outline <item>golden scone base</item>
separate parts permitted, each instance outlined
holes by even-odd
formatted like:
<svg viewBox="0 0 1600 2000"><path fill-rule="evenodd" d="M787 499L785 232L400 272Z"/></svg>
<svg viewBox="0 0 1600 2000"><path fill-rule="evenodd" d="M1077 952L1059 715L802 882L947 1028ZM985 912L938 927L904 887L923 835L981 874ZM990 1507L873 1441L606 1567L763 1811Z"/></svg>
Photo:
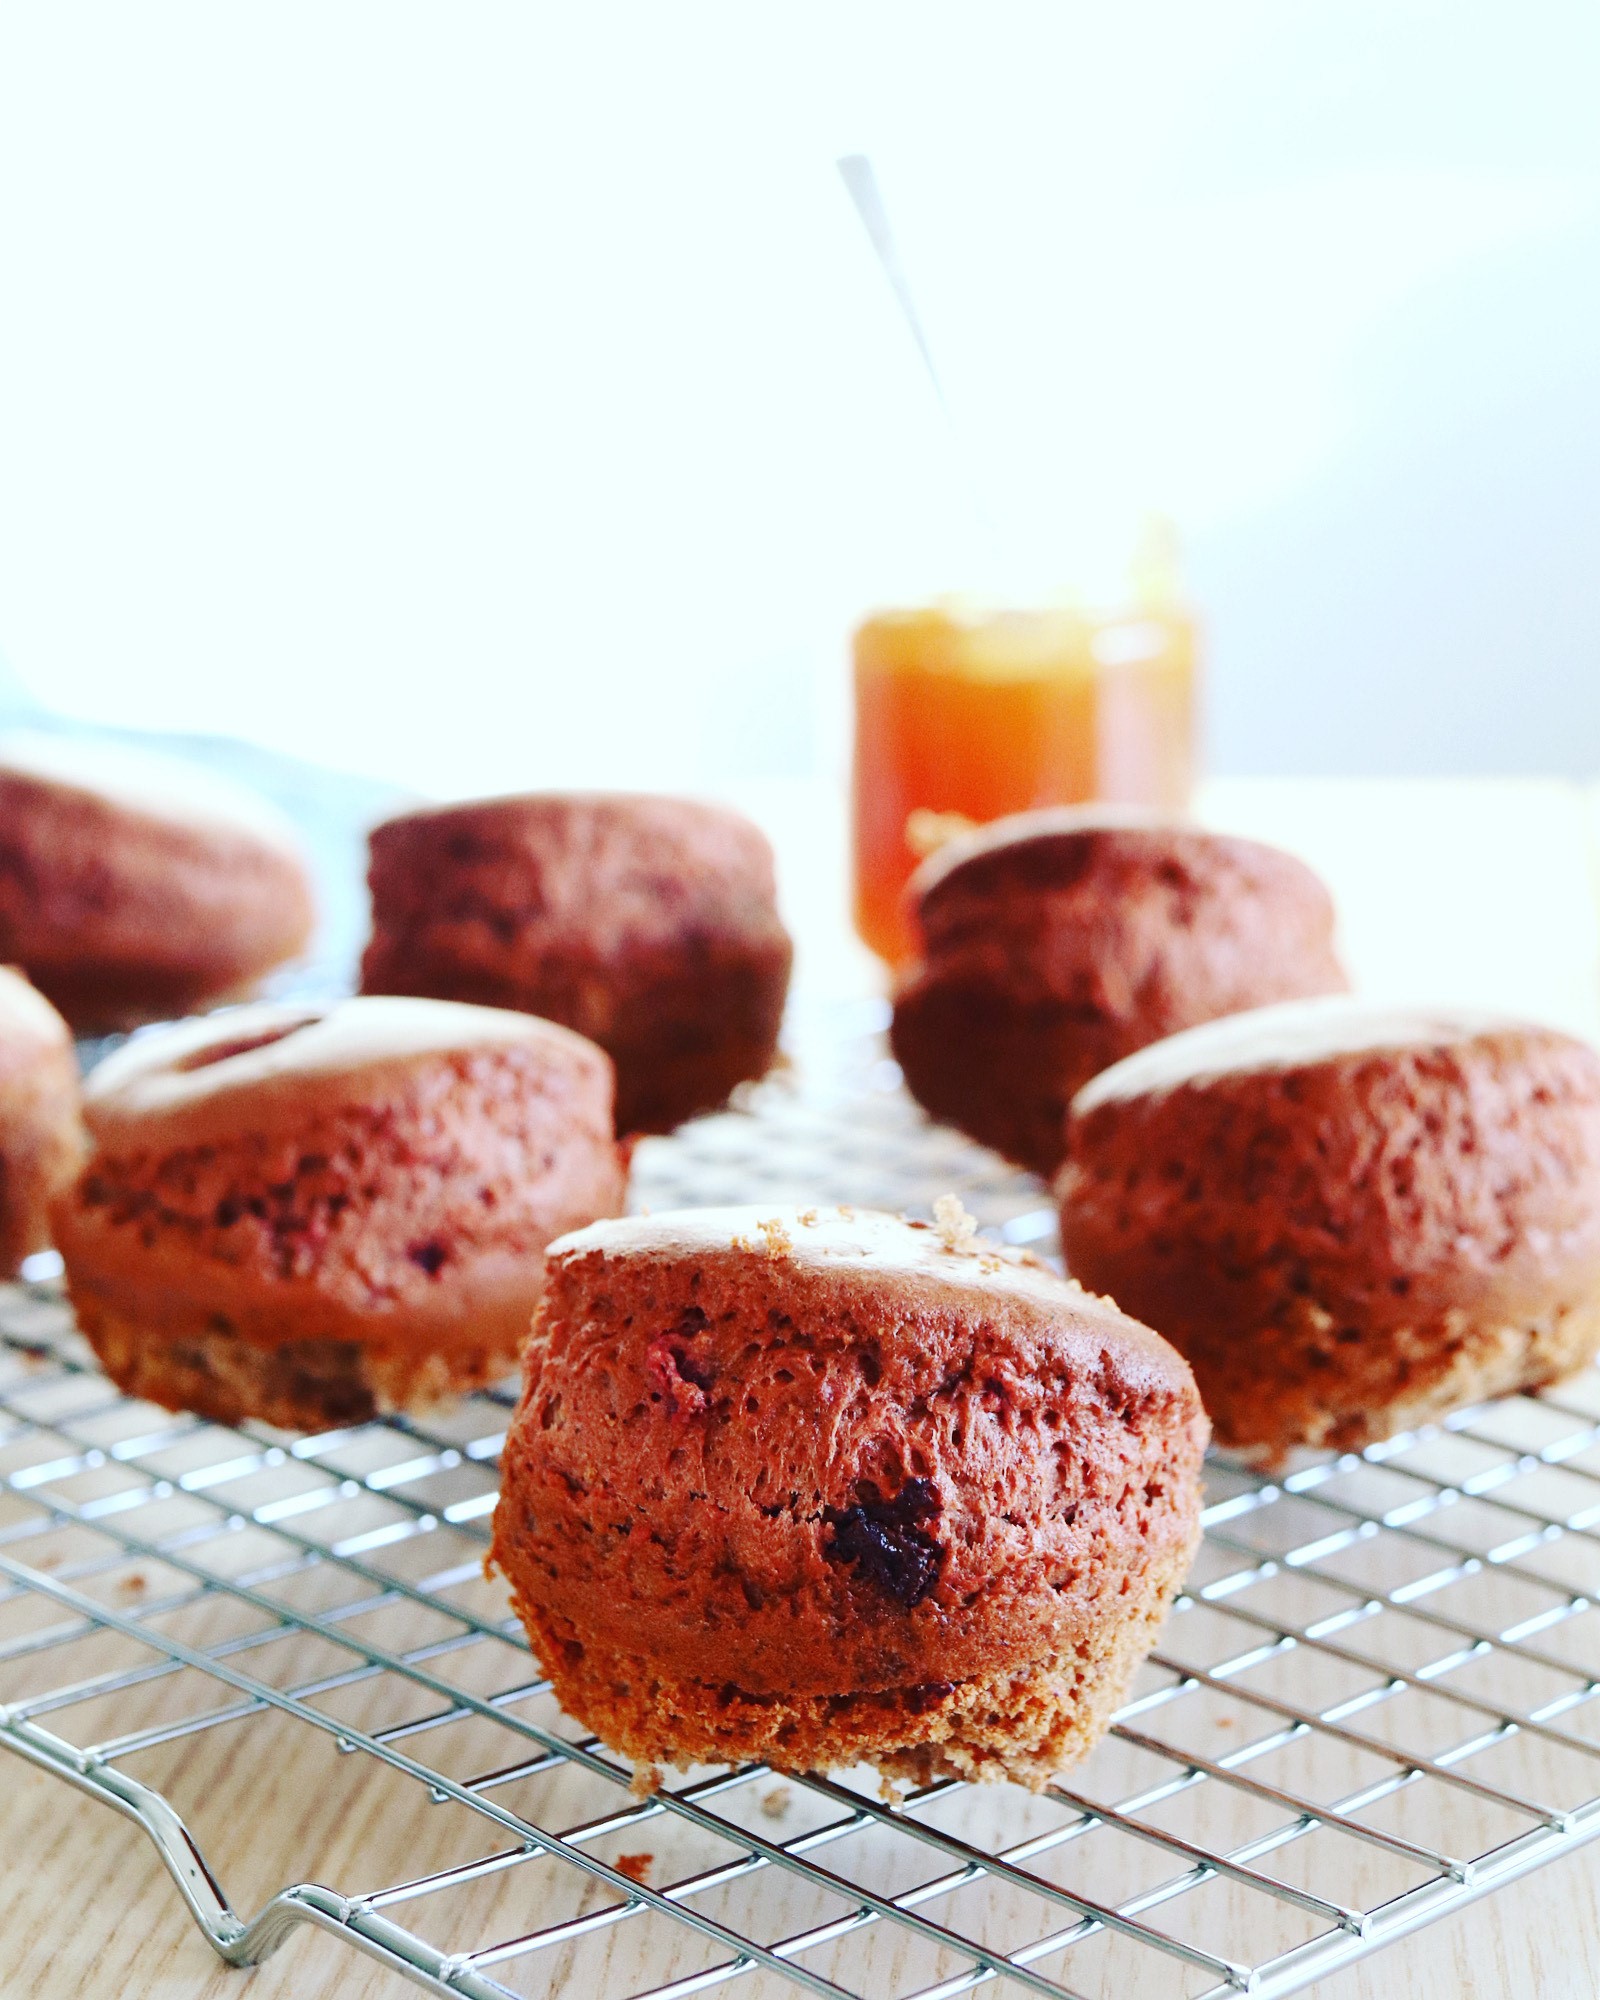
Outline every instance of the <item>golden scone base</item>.
<svg viewBox="0 0 1600 2000"><path fill-rule="evenodd" d="M1073 1650L1027 1665L983 1674L959 1683L799 1698L752 1696L726 1685L670 1678L642 1658L583 1645L570 1623L513 1591L513 1602L563 1709L646 1768L760 1760L776 1770L800 1773L868 1762L886 1776L926 1784L938 1779L1017 1783L1037 1792L1088 1754L1103 1735L1153 1644L1198 1546L1198 1531L1191 1545L1148 1570L1133 1593Z"/></svg>

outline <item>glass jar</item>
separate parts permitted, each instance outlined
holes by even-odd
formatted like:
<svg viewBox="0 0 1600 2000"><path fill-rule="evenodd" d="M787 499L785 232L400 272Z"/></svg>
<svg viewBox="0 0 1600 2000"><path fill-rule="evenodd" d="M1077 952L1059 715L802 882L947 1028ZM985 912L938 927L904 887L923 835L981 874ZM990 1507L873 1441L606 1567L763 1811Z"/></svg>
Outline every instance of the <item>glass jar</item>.
<svg viewBox="0 0 1600 2000"><path fill-rule="evenodd" d="M1031 807L1102 800L1182 813L1189 803L1194 777L1196 636L1192 617L1168 601L1118 616L1097 616L1075 608L984 610L940 607L875 614L859 626L854 639L855 733L853 796L856 928L866 943L891 964L905 961L914 947L902 902L905 883L920 859L956 831Z"/></svg>

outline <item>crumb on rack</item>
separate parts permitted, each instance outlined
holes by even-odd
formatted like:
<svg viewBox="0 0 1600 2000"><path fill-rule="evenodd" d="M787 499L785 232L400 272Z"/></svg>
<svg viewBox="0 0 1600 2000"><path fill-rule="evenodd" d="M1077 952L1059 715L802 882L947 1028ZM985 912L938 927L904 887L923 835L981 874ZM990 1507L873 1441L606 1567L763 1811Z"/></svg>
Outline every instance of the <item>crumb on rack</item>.
<svg viewBox="0 0 1600 2000"><path fill-rule="evenodd" d="M756 1225L757 1233L762 1237L767 1257L772 1261L792 1254L793 1243L786 1228L781 1219L775 1217L760 1221Z"/></svg>
<svg viewBox="0 0 1600 2000"><path fill-rule="evenodd" d="M978 1221L967 1212L956 1195L948 1193L939 1197L933 1204L934 1225L946 1250L953 1252L967 1251L972 1248L977 1235Z"/></svg>
<svg viewBox="0 0 1600 2000"><path fill-rule="evenodd" d="M656 1856L651 1852L638 1852L619 1855L615 1864L617 1871L636 1883L645 1884Z"/></svg>
<svg viewBox="0 0 1600 2000"><path fill-rule="evenodd" d="M780 1782L765 1791L760 1795L760 1808L765 1816L775 1819L782 1818L787 1812L793 1796L792 1787Z"/></svg>
<svg viewBox="0 0 1600 2000"><path fill-rule="evenodd" d="M659 1766L652 1764L636 1764L630 1786L630 1793L637 1798L647 1798L659 1791L662 1785L663 1773Z"/></svg>
<svg viewBox="0 0 1600 2000"><path fill-rule="evenodd" d="M120 1581L119 1588L122 1592L132 1595L143 1594L148 1588L147 1578L142 1571L133 1571Z"/></svg>

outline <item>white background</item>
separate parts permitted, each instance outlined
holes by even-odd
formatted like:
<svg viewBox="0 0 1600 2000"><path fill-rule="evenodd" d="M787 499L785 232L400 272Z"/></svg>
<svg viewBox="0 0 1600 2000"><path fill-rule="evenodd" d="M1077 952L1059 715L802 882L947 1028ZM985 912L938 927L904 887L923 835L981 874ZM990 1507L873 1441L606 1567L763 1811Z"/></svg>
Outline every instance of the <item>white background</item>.
<svg viewBox="0 0 1600 2000"><path fill-rule="evenodd" d="M1174 516L1211 634L1210 758L1218 771L1600 771L1600 19L1592 4L1293 4L652 6L0 4L0 653L26 694L101 719L237 733L439 793L554 782L689 785L835 769L842 754L845 635L867 605L986 580L958 461L832 164L846 150L872 154L1011 575L1104 591L1145 508Z"/></svg>

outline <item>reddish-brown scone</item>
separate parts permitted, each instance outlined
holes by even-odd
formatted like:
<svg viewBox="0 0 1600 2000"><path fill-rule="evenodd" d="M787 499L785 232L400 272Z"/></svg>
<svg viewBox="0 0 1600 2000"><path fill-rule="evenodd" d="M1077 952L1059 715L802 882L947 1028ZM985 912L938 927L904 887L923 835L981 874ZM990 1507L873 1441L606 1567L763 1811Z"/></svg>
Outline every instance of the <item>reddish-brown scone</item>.
<svg viewBox="0 0 1600 2000"><path fill-rule="evenodd" d="M414 1000L356 999L325 1006L255 1005L133 1040L91 1074L84 1100L92 1151L74 1186L55 1203L55 1231L78 1320L112 1378L129 1393L231 1423L247 1416L306 1430L348 1423L478 1386L511 1370L543 1287L545 1246L557 1234L622 1206L626 1168L612 1132L610 1063L601 1051L553 1024L508 1012Z"/></svg>
<svg viewBox="0 0 1600 2000"><path fill-rule="evenodd" d="M988 1250L958 1211L936 1228L862 1210L695 1210L593 1226L552 1247L549 1286L526 1357L527 1385L505 1448L491 1560L505 1573L534 1649L567 1711L644 1766L755 1759L796 1771L871 1762L890 1775L1011 1778L1036 1787L1086 1752L1104 1729L1174 1597L1197 1544L1205 1422L1187 1365L1156 1335L1040 1266Z"/></svg>
<svg viewBox="0 0 1600 2000"><path fill-rule="evenodd" d="M760 829L733 811L688 800L637 795L544 794L496 799L407 814L378 826L371 835L373 934L362 964L364 993L415 993L525 1010L563 1023L607 1049L616 1065L618 1131L659 1132L724 1103L737 1083L764 1075L774 1057L792 958L791 942L776 913L772 852Z"/></svg>
<svg viewBox="0 0 1600 2000"><path fill-rule="evenodd" d="M1459 1012L1387 1011L1345 1000L1275 1007L1192 1030L1139 1053L1089 1083L1072 1105L1070 1158L1059 1179L1063 1241L1071 1270L1161 1331L1190 1358L1219 1441L1275 1459L1294 1444L1350 1449L1437 1418L1456 1406L1550 1382L1589 1361L1600 1346L1600 1056L1585 1043L1549 1029Z"/></svg>
<svg viewBox="0 0 1600 2000"><path fill-rule="evenodd" d="M265 801L197 766L121 746L18 732L0 739L0 957L18 964L79 1032L100 1032L181 1014L251 989L268 971L304 951L315 919L309 877L291 824Z"/></svg>
<svg viewBox="0 0 1600 2000"><path fill-rule="evenodd" d="M1075 1091L1094 1074L1147 1043L1194 1024L1273 1001L1345 990L1346 981L1333 946L1334 909L1323 883L1299 860L1260 843L1101 808L1052 810L1014 816L946 845L919 870L908 890L923 950L896 995L890 1041L911 1091L928 1111L1040 1174L1051 1175L1065 1155L1066 1109Z"/></svg>
<svg viewBox="0 0 1600 2000"><path fill-rule="evenodd" d="M79 1109L79 1072L70 1032L59 1014L13 969L0 967L0 1277L14 1276L25 1258L49 1245L49 1202L75 1173L84 1145Z"/></svg>

